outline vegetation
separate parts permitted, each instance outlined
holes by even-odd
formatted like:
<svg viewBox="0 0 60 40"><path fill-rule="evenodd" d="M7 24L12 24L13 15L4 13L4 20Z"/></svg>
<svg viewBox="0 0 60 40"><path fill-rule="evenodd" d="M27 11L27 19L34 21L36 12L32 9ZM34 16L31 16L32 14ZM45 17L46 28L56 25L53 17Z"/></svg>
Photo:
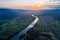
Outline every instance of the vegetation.
<svg viewBox="0 0 60 40"><path fill-rule="evenodd" d="M53 21L47 21L50 26L49 27L58 39L60 40L60 21L58 21L54 19Z"/></svg>
<svg viewBox="0 0 60 40"><path fill-rule="evenodd" d="M4 40L3 39L5 40L12 36L16 33L19 32L26 27L28 26L26 25L28 25L35 19L33 17L29 16L24 16L20 17L22 16L18 16L12 19L7 19L5 23L4 21L4 23L0 25L0 40Z"/></svg>
<svg viewBox="0 0 60 40"><path fill-rule="evenodd" d="M41 10L43 11L40 10L37 14L37 11L32 11L32 12L31 11L31 9L28 13L27 10L14 10L14 13L13 11L8 9L9 10L5 9L0 9L0 40L6 40L14 35L19 32L26 27L28 26L26 25L28 25L35 19L31 16L33 14L38 16L39 17L39 21L38 22L34 27L27 32L28 37L31 36L33 37L31 38L37 38L38 34L42 32L46 32L46 33L50 32L51 33L52 32L55 36L56 37L60 40L60 9L55 9L57 10L53 9L55 10ZM30 15L30 11L31 13L31 14ZM35 14L33 13L36 12ZM35 39L38 40L40 39ZM15 13L16 13L16 14L15 15ZM17 14L18 13L20 14ZM40 13L41 13L41 14L40 15ZM50 31L49 32L49 30L50 30ZM32 33L31 34L31 32L32 32ZM36 35L36 33L37 33L37 34Z"/></svg>

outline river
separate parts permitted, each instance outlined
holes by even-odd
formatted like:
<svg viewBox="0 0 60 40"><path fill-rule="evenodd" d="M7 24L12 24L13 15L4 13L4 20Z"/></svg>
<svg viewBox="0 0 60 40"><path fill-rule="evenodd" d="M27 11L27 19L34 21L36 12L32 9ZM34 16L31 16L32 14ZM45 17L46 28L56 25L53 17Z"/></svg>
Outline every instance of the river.
<svg viewBox="0 0 60 40"><path fill-rule="evenodd" d="M21 40L18 38L22 35L26 34L28 30L29 30L34 27L34 25L38 22L39 18L36 16L32 15L33 18L34 16L35 20L33 22L24 29L14 36L9 40Z"/></svg>

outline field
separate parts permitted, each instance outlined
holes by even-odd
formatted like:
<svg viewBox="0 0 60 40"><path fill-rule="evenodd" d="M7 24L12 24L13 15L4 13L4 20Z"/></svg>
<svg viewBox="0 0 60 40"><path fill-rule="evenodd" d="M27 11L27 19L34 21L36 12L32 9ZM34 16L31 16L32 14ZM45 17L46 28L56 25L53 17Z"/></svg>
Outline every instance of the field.
<svg viewBox="0 0 60 40"><path fill-rule="evenodd" d="M7 13L6 12L2 14L2 12L0 12L1 13L1 18L0 18L0 40L5 40L13 36L13 35L17 34L19 32L23 29L28 26L27 25L29 25L35 19L31 15L16 15L14 14L14 15L12 15L13 13L12 12L10 13L11 12ZM4 9L5 12L5 9ZM8 10L7 11L8 11ZM11 13L12 13L12 14ZM4 14L5 14L5 15ZM4 15L4 16L3 15ZM6 15L6 16L5 16ZM9 15L9 16L8 15ZM2 16L3 16L3 17ZM4 16L5 16L5 17ZM11 17L10 17L11 16ZM4 18L3 17L4 17ZM5 18L5 19L4 18Z"/></svg>
<svg viewBox="0 0 60 40"><path fill-rule="evenodd" d="M43 14L40 14L39 13L37 15L39 17L40 20L38 21L38 23L34 26L35 27L28 31L28 37L31 33L35 32L37 36L37 33L39 33L39 32L46 32L47 33L50 32L50 33L53 33L58 40L60 40L60 18L59 18L60 17L60 12L59 12L60 11L59 9L58 10L44 10L44 12L42 12ZM32 35L32 36L34 36ZM40 11L41 12L41 11ZM33 37L34 38L34 37ZM38 40L38 39L37 40Z"/></svg>
<svg viewBox="0 0 60 40"><path fill-rule="evenodd" d="M11 9L0 9L0 40L7 40L7 39L12 37L19 32L28 26L35 18L34 19L31 15L33 14L37 16L38 16L39 20L37 24L31 29L27 32L29 33L36 32L36 33L43 32L52 32L55 36L56 38L60 40L60 9L55 9L57 10L53 9L55 10L43 10L37 11L33 11L29 10L31 11L25 10L17 10L13 9L15 10Z"/></svg>

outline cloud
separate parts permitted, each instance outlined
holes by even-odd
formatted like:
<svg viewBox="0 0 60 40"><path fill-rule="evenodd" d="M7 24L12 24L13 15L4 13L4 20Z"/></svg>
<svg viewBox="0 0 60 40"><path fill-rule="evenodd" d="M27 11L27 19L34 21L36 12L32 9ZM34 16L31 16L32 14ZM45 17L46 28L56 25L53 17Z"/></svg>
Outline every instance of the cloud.
<svg viewBox="0 0 60 40"><path fill-rule="evenodd" d="M19 7L18 8L22 6L35 4L38 4L42 2L50 2L46 5L48 6L50 5L51 6L56 5L60 5L60 1L52 1L52 2L49 0L0 0L0 7L13 8Z"/></svg>

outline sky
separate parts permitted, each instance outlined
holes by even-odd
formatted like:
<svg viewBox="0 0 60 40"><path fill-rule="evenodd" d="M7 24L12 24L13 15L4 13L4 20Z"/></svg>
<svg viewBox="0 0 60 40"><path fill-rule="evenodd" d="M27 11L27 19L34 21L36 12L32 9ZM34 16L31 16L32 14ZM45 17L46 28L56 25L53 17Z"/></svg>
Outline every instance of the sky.
<svg viewBox="0 0 60 40"><path fill-rule="evenodd" d="M0 9L1 7L4 8L20 8L28 6L32 6L36 4L38 6L42 4L44 2L48 4L46 5L60 5L60 0L54 0L56 1L52 0L0 0Z"/></svg>

